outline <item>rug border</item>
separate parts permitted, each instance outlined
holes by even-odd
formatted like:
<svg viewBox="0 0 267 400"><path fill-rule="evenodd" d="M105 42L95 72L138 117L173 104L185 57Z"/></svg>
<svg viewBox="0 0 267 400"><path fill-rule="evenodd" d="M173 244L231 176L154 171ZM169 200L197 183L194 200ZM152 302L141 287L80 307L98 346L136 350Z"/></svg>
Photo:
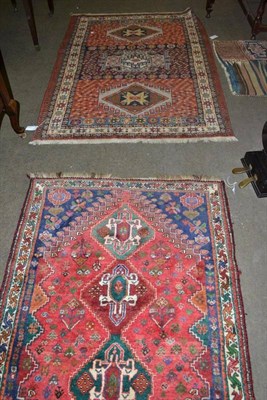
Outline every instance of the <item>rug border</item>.
<svg viewBox="0 0 267 400"><path fill-rule="evenodd" d="M63 173L62 172L45 174L39 173L32 173L28 174L30 182L15 231L7 263L4 272L3 280L0 286L0 306L5 303L6 298L9 288L8 286L12 277L11 273L22 232L25 217L30 207L30 202L34 187L38 181L49 180L59 180L70 179L81 180L88 179L97 181L102 180L122 181L127 182L135 181L146 182L154 182L159 181L163 182L182 181L193 181L212 183L218 184L221 197L221 207L223 218L223 223L227 223L224 229L228 228L228 233L225 237L229 254L229 271L231 275L233 287L232 293L235 294L233 304L236 305L236 313L235 317L238 323L238 328L240 329L239 344L239 350L242 354L240 366L244 383L244 395L249 396L248 400L255 400L255 396L253 386L253 380L246 321L246 316L243 298L242 294L240 277L241 273L236 260L236 256L234 234L233 226L225 183L222 179L213 177L196 175L167 177L141 178L130 178L112 177L108 175L98 175L94 173L81 175L81 173L73 174ZM0 320L2 320L4 310L2 306L0 309Z"/></svg>
<svg viewBox="0 0 267 400"><path fill-rule="evenodd" d="M226 137L233 137L235 138L231 122L229 111L227 105L225 94L223 88L219 71L217 67L215 58L212 51L208 52L206 52L210 71L212 76L214 75L218 78L211 81L213 82L216 93L220 93L220 96L217 97L217 100L220 107L220 110L225 122L226 130L228 133ZM205 45L209 46L212 50L213 46L213 42L210 38L204 24L200 19L200 18L193 13L197 19L199 24L200 32L202 36Z"/></svg>
<svg viewBox="0 0 267 400"><path fill-rule="evenodd" d="M241 271L237 262L236 257L236 252L235 237L230 209L229 199L228 199L225 182L221 180L221 191L223 198L224 202L225 216L225 220L228 224L229 231L228 250L230 246L231 254L230 259L232 260L232 264L228 267L231 272L232 282L234 286L235 291L232 292L236 294L235 301L238 308L236 315L241 333L240 336L239 341L241 345L239 349L242 354L242 359L245 363L247 374L242 371L242 375L245 382L248 393L244 393L244 395L248 395L250 400L256 400L254 392L253 376L252 371L252 366L251 362L249 344L246 321L245 305L244 304L240 278L241 274Z"/></svg>
<svg viewBox="0 0 267 400"><path fill-rule="evenodd" d="M42 139L42 133L39 127L50 117L47 117L51 99L57 84L57 78L62 66L65 55L64 50L73 32L73 28L75 25L76 17L83 16L118 16L163 15L182 15L190 12L192 17L195 17L198 23L198 27L204 44L205 49L209 46L212 50L212 43L205 28L204 24L198 16L194 12L190 6L182 11L171 12L117 13L71 13L69 22L65 34L57 52L56 59L49 78L48 85L44 93L37 121L38 128L34 134L32 139L28 144L72 144L81 143L85 144L102 143L135 143L139 142L166 143L182 143L204 141L216 141L220 142L227 141L236 141L238 140L234 134L227 104L215 58L212 51L205 51L206 58L208 63L211 76L215 74L215 78L212 82L215 92L220 94L216 97L220 110L221 116L224 121L225 128L224 133L216 133L208 135L203 133L191 139L189 136L172 138L162 136L158 139L142 138L113 138L93 139L87 138L83 139L82 137L58 139Z"/></svg>
<svg viewBox="0 0 267 400"><path fill-rule="evenodd" d="M13 237L5 268L2 281L0 285L0 322L2 319L4 310L1 306L5 301L6 293L5 293L8 289L8 285L10 284L11 278L11 273L12 263L17 250L18 244L20 241L23 222L22 222L26 214L29 207L30 196L31 196L33 186L34 182L31 178L28 186L24 200L22 204L21 210L19 214L19 218L13 233Z"/></svg>
<svg viewBox="0 0 267 400"><path fill-rule="evenodd" d="M38 116L37 123L38 127L44 123L48 117L46 117L50 103L51 98L55 89L57 82L56 78L57 78L61 68L64 58L64 53L63 51L67 44L72 34L72 29L75 25L75 18L70 18L67 28L65 32L62 40L57 51L56 58L55 62L53 66L52 71L48 79L48 85L44 93L40 109ZM36 138L41 137L41 133L36 134Z"/></svg>

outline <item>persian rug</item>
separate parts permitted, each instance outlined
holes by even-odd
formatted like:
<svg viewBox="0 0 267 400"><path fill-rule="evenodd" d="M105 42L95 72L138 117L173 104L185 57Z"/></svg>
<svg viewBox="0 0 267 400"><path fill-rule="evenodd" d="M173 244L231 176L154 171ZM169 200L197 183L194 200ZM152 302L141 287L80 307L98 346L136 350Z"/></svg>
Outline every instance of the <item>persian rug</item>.
<svg viewBox="0 0 267 400"><path fill-rule="evenodd" d="M225 72L231 90L233 94L238 95L261 96L267 95L267 41L244 40L246 41L239 40L237 41L214 41L214 48L218 58Z"/></svg>
<svg viewBox="0 0 267 400"><path fill-rule="evenodd" d="M189 9L180 13L133 15L73 15L64 40L61 46L48 88L45 94L38 121L39 128L34 137L32 144L85 142L101 143L105 141L152 141L157 142L199 140L233 140L233 134L209 39L201 23Z"/></svg>
<svg viewBox="0 0 267 400"><path fill-rule="evenodd" d="M0 360L0 398L4 400L60 399L85 400L161 400L254 399L243 308L237 267L234 258L233 239L223 182L194 179L166 180L132 180L77 178L33 178L14 242L2 291L1 303Z"/></svg>

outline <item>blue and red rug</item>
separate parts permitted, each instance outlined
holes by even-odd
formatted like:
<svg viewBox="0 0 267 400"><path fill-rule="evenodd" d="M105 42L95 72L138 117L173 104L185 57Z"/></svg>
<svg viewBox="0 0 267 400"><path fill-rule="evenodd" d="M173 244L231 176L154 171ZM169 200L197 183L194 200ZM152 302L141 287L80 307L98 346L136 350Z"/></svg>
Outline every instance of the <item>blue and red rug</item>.
<svg viewBox="0 0 267 400"><path fill-rule="evenodd" d="M237 269L234 257L233 240L223 183L219 181L204 181L193 179L167 180L134 180L71 178L34 178L22 213L2 288L0 326L0 398L4 400L55 400L96 400L161 400L254 399L247 343L244 315Z"/></svg>
<svg viewBox="0 0 267 400"><path fill-rule="evenodd" d="M55 143L70 143L114 141L150 141L155 142L213 140L234 140L233 134L209 39L201 23L190 9L180 13L133 15L72 15L67 33L59 51L57 60L43 102L38 122L40 126L33 140L32 144Z"/></svg>

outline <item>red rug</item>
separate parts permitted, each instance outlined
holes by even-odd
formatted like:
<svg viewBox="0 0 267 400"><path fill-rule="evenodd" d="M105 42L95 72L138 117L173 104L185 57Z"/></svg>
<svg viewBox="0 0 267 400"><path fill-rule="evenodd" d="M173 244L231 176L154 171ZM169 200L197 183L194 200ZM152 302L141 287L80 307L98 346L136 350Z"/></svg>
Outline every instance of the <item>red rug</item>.
<svg viewBox="0 0 267 400"><path fill-rule="evenodd" d="M152 141L156 142L210 140L234 140L226 106L218 76L209 39L201 23L190 9L180 13L133 15L78 15L72 16L65 38L61 46L51 79L43 101L38 123L40 127L34 137L33 143L70 143L114 141Z"/></svg>
<svg viewBox="0 0 267 400"><path fill-rule="evenodd" d="M161 400L254 399L242 302L237 269L234 258L233 240L223 183L219 181L179 180L132 180L69 178L31 179L31 185L14 243L2 289L0 331L0 398L4 400L18 399L29 400L53 399L76 400Z"/></svg>

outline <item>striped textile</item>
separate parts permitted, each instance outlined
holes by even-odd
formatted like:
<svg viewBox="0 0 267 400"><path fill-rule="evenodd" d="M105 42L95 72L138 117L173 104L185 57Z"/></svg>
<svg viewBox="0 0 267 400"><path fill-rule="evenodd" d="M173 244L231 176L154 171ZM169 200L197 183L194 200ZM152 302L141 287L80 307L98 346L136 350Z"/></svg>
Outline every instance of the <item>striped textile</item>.
<svg viewBox="0 0 267 400"><path fill-rule="evenodd" d="M239 40L237 41L214 41L214 49L219 61L223 67L229 83L230 88L233 94L238 95L263 96L267 95L267 41L246 40L246 41Z"/></svg>

